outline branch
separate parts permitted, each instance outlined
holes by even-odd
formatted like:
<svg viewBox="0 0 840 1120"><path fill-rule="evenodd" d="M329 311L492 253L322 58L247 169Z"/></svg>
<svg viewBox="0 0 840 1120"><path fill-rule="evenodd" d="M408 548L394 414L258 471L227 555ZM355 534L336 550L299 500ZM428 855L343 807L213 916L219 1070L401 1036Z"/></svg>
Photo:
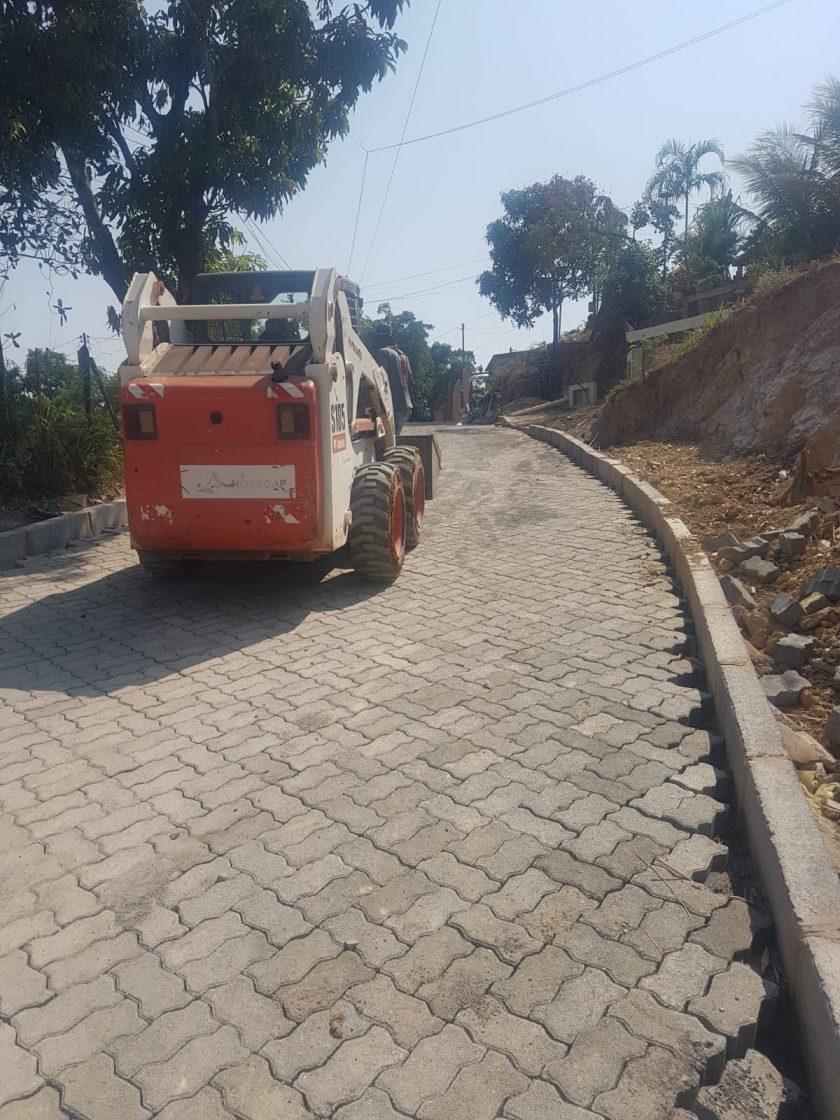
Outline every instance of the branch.
<svg viewBox="0 0 840 1120"><path fill-rule="evenodd" d="M208 130L215 140L218 133L218 119L216 107L217 79L215 68L210 58L206 24L202 25L189 0L183 0L184 9L194 26L201 62L205 72L209 94L205 102L206 106L206 119Z"/></svg>
<svg viewBox="0 0 840 1120"><path fill-rule="evenodd" d="M126 166L132 175L137 175L137 166L132 153L128 146L120 128L116 121L110 121L108 127L109 133L116 143L122 155Z"/></svg>
<svg viewBox="0 0 840 1120"><path fill-rule="evenodd" d="M126 270L113 237L100 212L88 178L86 164L83 156L79 152L62 149L70 178L80 204L90 236L96 247L99 266L103 277L112 289L119 300L124 298L127 287Z"/></svg>

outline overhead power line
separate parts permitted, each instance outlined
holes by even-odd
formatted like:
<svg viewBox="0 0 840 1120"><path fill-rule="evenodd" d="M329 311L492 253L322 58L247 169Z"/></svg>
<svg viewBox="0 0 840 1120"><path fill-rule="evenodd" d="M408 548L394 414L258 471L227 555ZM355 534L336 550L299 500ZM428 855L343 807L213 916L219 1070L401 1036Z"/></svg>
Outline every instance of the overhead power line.
<svg viewBox="0 0 840 1120"><path fill-rule="evenodd" d="M393 181L403 141L407 131L431 43L441 6L443 0L438 0L427 40L406 116L399 144L390 146L396 149L394 158L386 188L360 278L360 282L363 280L377 237Z"/></svg>
<svg viewBox="0 0 840 1120"><path fill-rule="evenodd" d="M785 5L792 0L775 0L770 3L743 16L663 50L596 77L536 100L472 121L406 140L404 131L399 143L369 149L370 154L397 149L397 154L402 148L484 125L529 110L582 91L653 63L731 30Z"/></svg>
<svg viewBox="0 0 840 1120"><path fill-rule="evenodd" d="M365 152L363 170L353 232L347 268L347 275L350 276L353 258L355 250L365 188L369 156L369 152L363 148Z"/></svg>
<svg viewBox="0 0 840 1120"><path fill-rule="evenodd" d="M432 286L427 288L391 297L376 297L377 303L394 302L427 294L444 290L476 279L475 275L470 275L441 284Z"/></svg>
<svg viewBox="0 0 840 1120"><path fill-rule="evenodd" d="M292 271L292 267L265 233L261 232L252 218L246 218L244 221L246 228L255 238L267 257L275 257L275 265L278 262L288 270Z"/></svg>
<svg viewBox="0 0 840 1120"><path fill-rule="evenodd" d="M488 261L490 258L485 255L481 258L444 267L437 269L410 275L390 280L386 282L370 283L365 285L366 292L375 287L389 286L410 280L438 274L444 272L470 266Z"/></svg>

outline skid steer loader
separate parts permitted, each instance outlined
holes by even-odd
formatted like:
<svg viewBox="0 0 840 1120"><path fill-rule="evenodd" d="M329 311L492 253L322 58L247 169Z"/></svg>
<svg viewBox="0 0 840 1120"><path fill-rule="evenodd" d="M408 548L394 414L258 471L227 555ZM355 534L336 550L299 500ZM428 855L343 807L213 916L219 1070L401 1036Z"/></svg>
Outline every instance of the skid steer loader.
<svg viewBox="0 0 840 1120"><path fill-rule="evenodd" d="M392 350L378 363L359 338L359 289L330 269L301 272L219 273L198 276L192 304L179 305L153 273L135 275L124 300L122 322L127 359L119 368L128 519L132 544L148 571L165 576L190 559L314 559L346 548L353 567L366 580L389 582L400 573L406 551L419 543L427 490L423 463L417 448L396 445L398 427L411 408L411 373L406 356Z"/></svg>

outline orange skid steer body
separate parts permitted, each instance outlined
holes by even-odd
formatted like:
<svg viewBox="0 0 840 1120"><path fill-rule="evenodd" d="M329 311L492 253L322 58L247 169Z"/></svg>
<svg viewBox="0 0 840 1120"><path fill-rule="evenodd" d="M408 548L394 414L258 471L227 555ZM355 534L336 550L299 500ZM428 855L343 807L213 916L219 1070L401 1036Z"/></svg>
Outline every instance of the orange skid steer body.
<svg viewBox="0 0 840 1120"><path fill-rule="evenodd" d="M358 334L359 290L331 269L310 272L213 274L196 278L194 304L179 306L153 274L135 276L123 307L123 329L128 357L120 369L126 496L131 542L143 564L155 574L172 574L185 559L312 559L346 548L351 562L364 578L388 582L400 572L406 548L418 544L425 500L424 470L417 449L396 445L397 428L390 375L368 352ZM405 380L395 389L401 405L411 396Z"/></svg>
<svg viewBox="0 0 840 1120"><path fill-rule="evenodd" d="M255 557L318 554L332 550L331 537L325 538L318 455L319 432L316 385L309 380L274 385L267 375L238 377L196 377L160 376L153 381L133 381L122 389L122 416L125 439L126 490L132 545L143 554L167 555L249 554Z"/></svg>

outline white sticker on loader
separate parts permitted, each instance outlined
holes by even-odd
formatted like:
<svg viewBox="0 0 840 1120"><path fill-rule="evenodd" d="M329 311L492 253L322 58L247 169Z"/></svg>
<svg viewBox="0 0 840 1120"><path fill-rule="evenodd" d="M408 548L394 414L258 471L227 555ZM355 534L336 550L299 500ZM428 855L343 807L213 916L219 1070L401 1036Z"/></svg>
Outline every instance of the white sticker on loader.
<svg viewBox="0 0 840 1120"><path fill-rule="evenodd" d="M295 465L271 465L253 466L231 465L181 465L180 470L182 499L251 499L270 498L293 499L295 486Z"/></svg>

